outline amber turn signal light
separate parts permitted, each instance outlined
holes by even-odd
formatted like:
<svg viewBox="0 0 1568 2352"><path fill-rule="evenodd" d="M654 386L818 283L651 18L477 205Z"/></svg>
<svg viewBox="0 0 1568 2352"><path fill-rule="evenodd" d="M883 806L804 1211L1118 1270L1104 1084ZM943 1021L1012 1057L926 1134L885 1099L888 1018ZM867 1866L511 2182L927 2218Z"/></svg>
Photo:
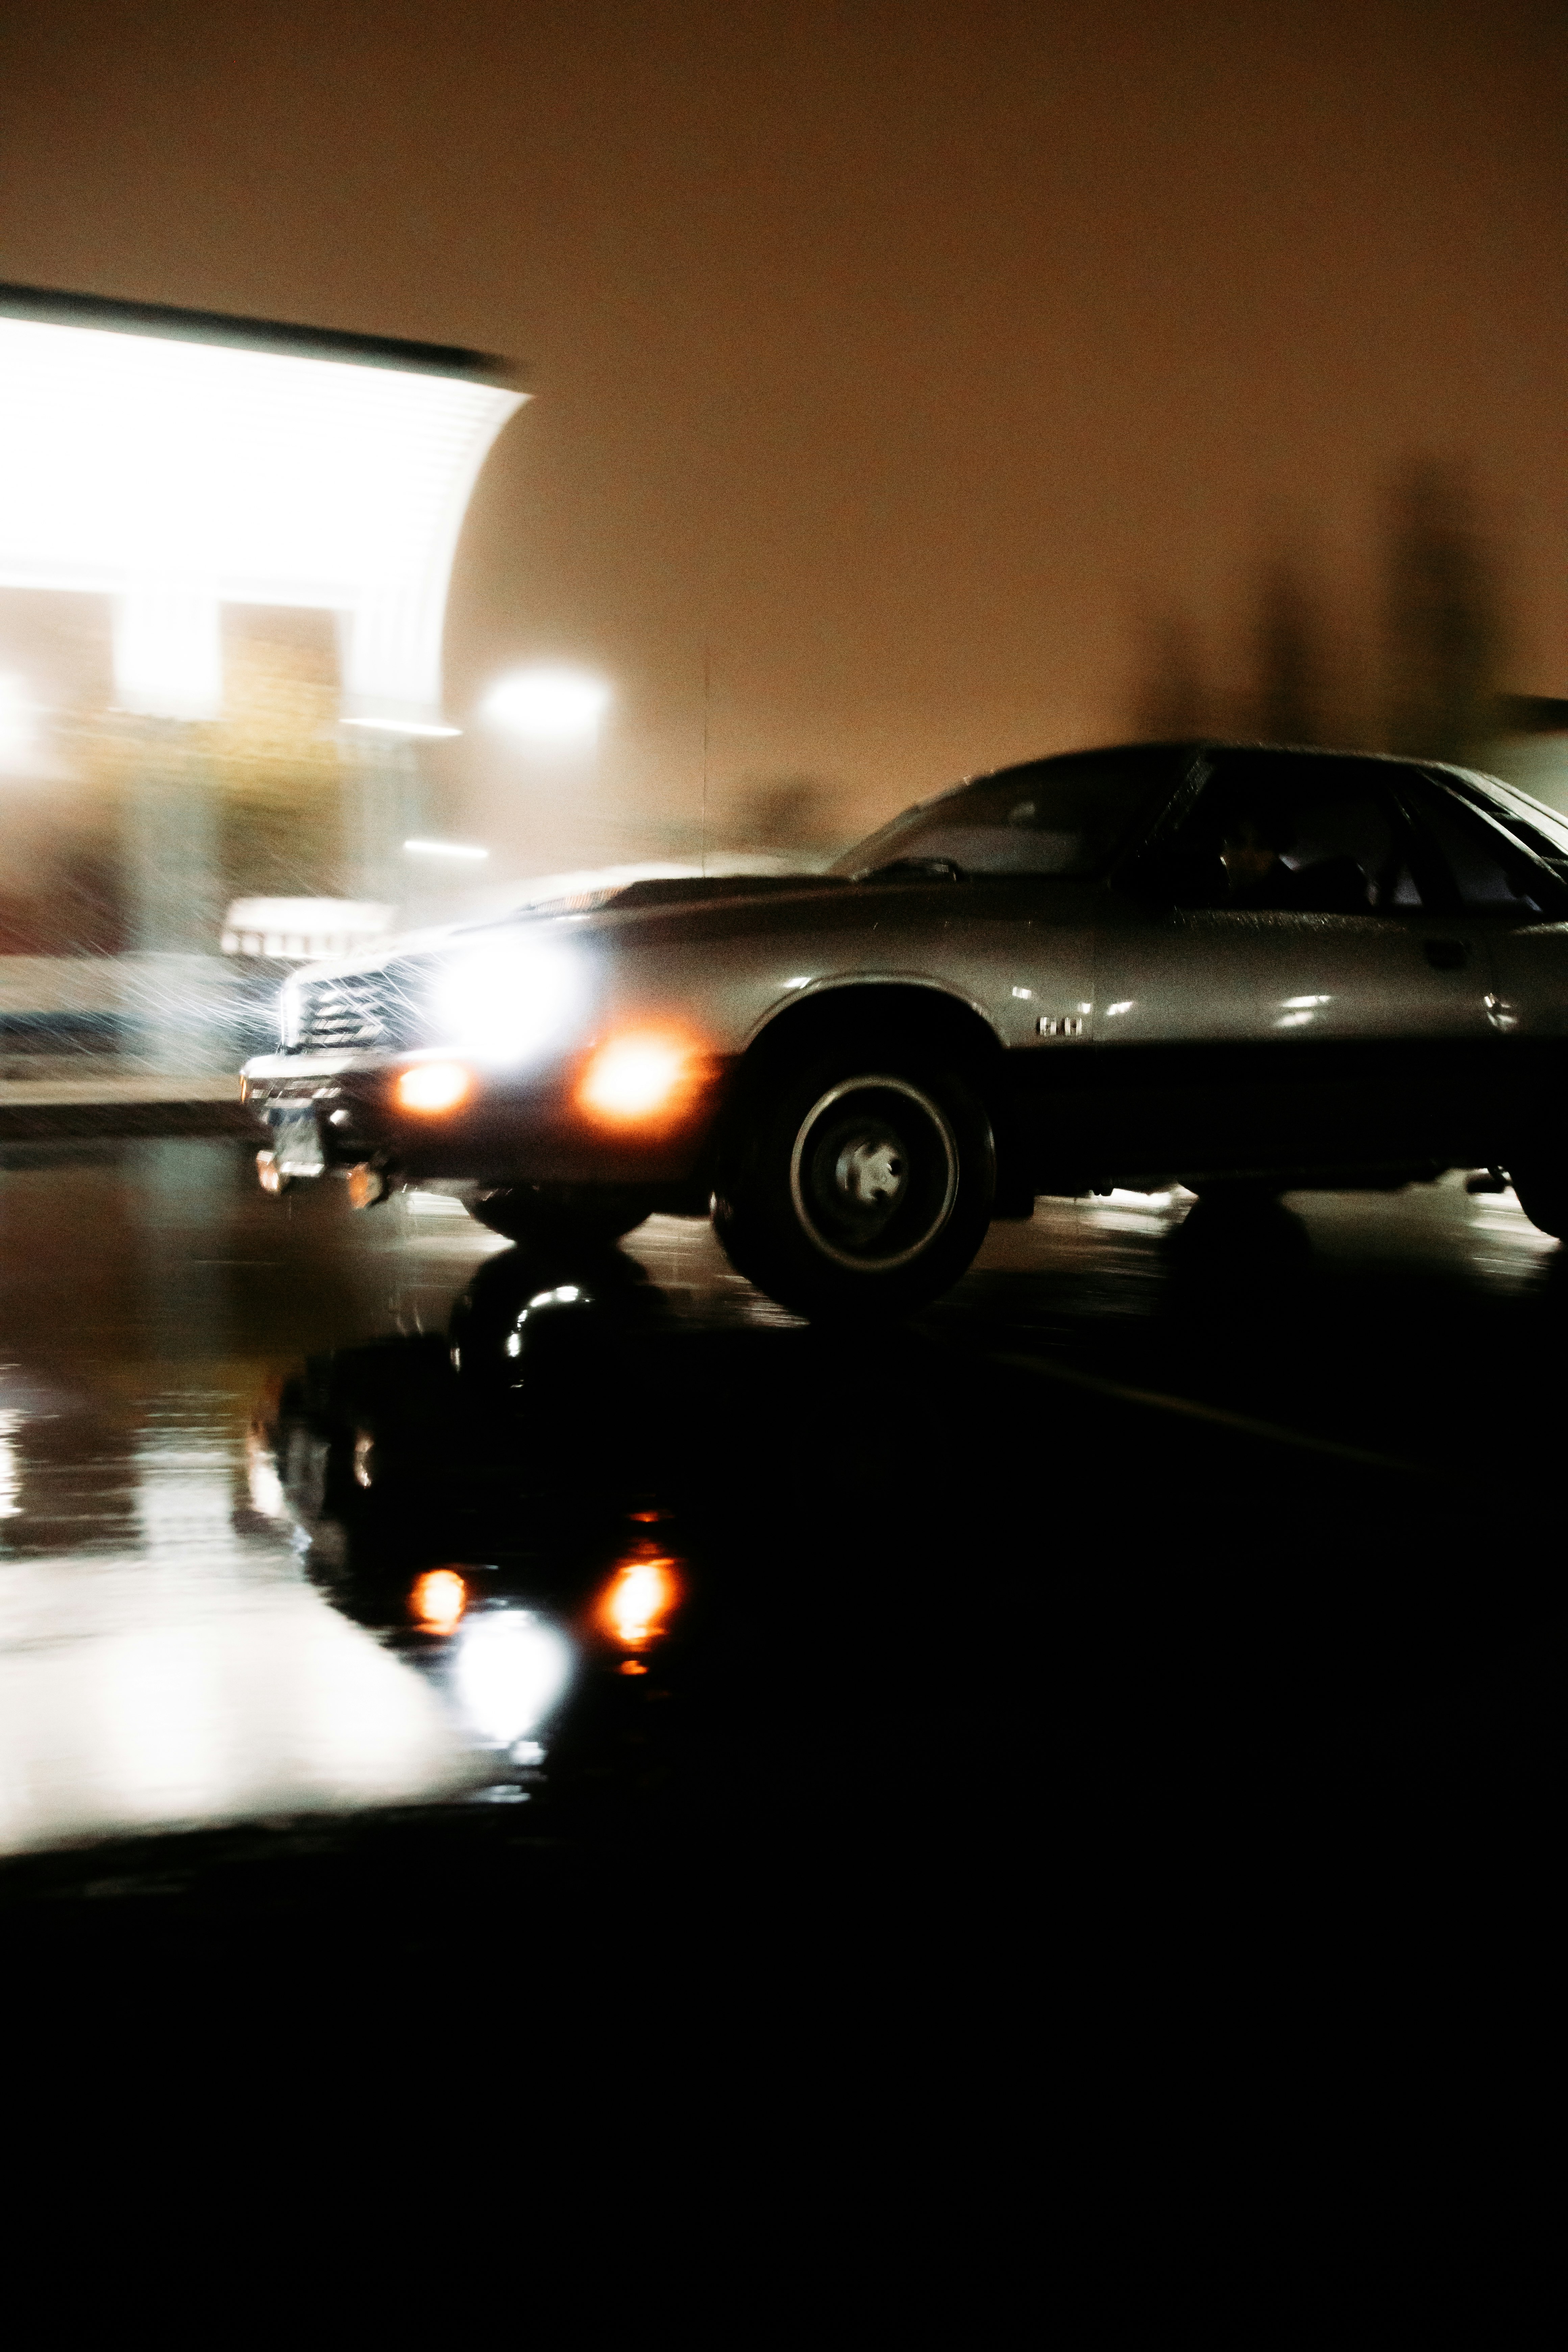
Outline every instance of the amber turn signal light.
<svg viewBox="0 0 1568 2352"><path fill-rule="evenodd" d="M472 1074L465 1065L448 1060L415 1063L402 1071L393 1086L394 1099L401 1109L426 1114L440 1114L456 1108L466 1099L472 1087Z"/></svg>
<svg viewBox="0 0 1568 2352"><path fill-rule="evenodd" d="M593 1055L578 1087L578 1105L599 1122L621 1127L653 1122L681 1110L692 1087L695 1054L689 1039L662 1032L638 1031L612 1037Z"/></svg>

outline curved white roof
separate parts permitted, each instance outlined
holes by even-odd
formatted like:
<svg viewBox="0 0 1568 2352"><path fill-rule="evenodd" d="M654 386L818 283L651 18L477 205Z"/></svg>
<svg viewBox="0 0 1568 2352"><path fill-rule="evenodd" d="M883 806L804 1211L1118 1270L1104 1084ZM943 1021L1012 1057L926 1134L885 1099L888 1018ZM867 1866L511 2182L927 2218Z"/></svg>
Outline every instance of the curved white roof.
<svg viewBox="0 0 1568 2352"><path fill-rule="evenodd" d="M213 716L221 701L218 609L223 601L333 609L344 616L344 717L420 732L441 723L441 635L451 562L466 504L484 456L525 394L490 379L496 367L477 354L331 335L0 289L0 585L92 591L114 596L116 697L121 708L180 719Z"/></svg>

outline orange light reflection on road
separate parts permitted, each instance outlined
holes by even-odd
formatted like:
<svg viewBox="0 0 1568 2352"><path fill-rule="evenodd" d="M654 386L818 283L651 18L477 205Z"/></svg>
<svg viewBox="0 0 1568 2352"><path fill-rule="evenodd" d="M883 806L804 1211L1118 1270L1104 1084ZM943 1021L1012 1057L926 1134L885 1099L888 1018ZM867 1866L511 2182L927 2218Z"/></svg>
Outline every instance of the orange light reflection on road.
<svg viewBox="0 0 1568 2352"><path fill-rule="evenodd" d="M472 1084L471 1073L464 1065L454 1062L438 1061L415 1064L403 1071L395 1083L394 1093L397 1105L403 1109L435 1115L454 1109L467 1097Z"/></svg>
<svg viewBox="0 0 1568 2352"><path fill-rule="evenodd" d="M410 1611L421 1631L446 1635L454 1631L465 1613L468 1594L464 1579L454 1569L443 1568L426 1571L416 1579L410 1596Z"/></svg>
<svg viewBox="0 0 1568 2352"><path fill-rule="evenodd" d="M663 1637L668 1629L668 1621L681 1600L682 1591L676 1560L647 1544L618 1563L600 1598L595 1614L600 1629L623 1649L635 1652Z"/></svg>
<svg viewBox="0 0 1568 2352"><path fill-rule="evenodd" d="M631 1125L658 1120L683 1110L694 1082L695 1050L690 1039L668 1032L637 1031L612 1037L592 1056L578 1089L578 1105L596 1120L616 1125Z"/></svg>

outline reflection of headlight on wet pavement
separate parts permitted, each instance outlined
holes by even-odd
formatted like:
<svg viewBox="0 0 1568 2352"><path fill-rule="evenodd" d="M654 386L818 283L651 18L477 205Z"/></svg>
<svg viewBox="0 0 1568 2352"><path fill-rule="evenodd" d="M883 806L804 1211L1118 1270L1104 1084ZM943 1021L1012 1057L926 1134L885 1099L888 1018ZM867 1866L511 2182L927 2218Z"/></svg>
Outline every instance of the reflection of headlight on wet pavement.
<svg viewBox="0 0 1568 2352"><path fill-rule="evenodd" d="M571 1684L575 1660L573 1645L560 1629L529 1611L498 1610L471 1618L457 1640L451 1683L461 1711L474 1731L488 1743L509 1747L532 1734L549 1717Z"/></svg>
<svg viewBox="0 0 1568 2352"><path fill-rule="evenodd" d="M247 1480L251 1508L259 1516L275 1520L286 1520L289 1515L287 1497L271 1452L265 1440L255 1431L247 1437L246 1454ZM0 1515L5 1515L4 1506L0 1503Z"/></svg>
<svg viewBox="0 0 1568 2352"><path fill-rule="evenodd" d="M681 1599L681 1584L676 1560L649 1542L639 1547L618 1564L601 1597L595 1615L601 1630L627 1651L637 1651L662 1638L668 1630L668 1621Z"/></svg>

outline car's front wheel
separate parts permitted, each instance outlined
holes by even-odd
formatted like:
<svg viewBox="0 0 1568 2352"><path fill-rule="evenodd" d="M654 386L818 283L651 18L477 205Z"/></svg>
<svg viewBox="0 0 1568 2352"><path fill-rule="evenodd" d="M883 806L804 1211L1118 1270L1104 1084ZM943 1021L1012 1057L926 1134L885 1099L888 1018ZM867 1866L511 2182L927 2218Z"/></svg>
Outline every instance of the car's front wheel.
<svg viewBox="0 0 1568 2352"><path fill-rule="evenodd" d="M816 1318L885 1318L910 1312L947 1289L970 1265L990 1222L995 1182L994 1145L985 1107L964 1076L936 1059L874 1045L795 1067L751 1089L730 1139L714 1212L715 1232L735 1267L784 1305Z"/></svg>
<svg viewBox="0 0 1568 2352"><path fill-rule="evenodd" d="M1568 1159L1552 1153L1536 1160L1522 1161L1509 1171L1517 1200L1531 1222L1542 1231L1557 1238L1568 1238Z"/></svg>

